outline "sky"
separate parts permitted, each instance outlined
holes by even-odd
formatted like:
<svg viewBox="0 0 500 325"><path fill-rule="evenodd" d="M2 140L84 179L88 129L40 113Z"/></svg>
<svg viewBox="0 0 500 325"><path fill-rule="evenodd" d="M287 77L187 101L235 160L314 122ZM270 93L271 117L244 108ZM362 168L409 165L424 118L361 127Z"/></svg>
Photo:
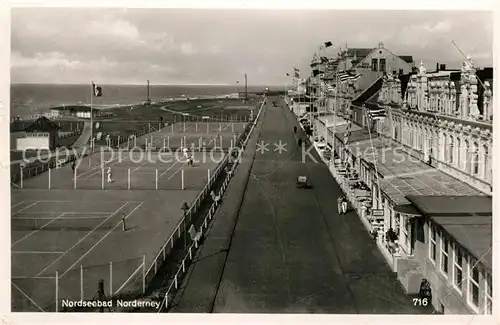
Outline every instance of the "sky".
<svg viewBox="0 0 500 325"><path fill-rule="evenodd" d="M371 48L382 42L387 49L399 55L412 55L418 66L422 59L427 69L434 69L437 62L460 68L464 56L452 45L452 40L480 66L493 66L493 15L489 12L453 11L378 11L303 10L176 9L30 8L13 8L11 14L11 83L27 83L86 84L91 80L101 84L143 84L147 78L154 84L232 84L244 82L244 73L248 74L248 85L284 85L292 82L285 74L292 71L294 66L300 69L302 74L310 73L309 64L312 56L323 42L330 41L335 45L324 53L335 57L341 46Z"/></svg>

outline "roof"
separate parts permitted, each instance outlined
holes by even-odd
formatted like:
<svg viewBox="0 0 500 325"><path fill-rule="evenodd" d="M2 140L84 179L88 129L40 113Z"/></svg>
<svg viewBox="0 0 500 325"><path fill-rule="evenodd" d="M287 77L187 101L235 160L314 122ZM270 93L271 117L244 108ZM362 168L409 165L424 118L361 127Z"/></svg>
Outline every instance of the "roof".
<svg viewBox="0 0 500 325"><path fill-rule="evenodd" d="M492 268L492 198L487 196L408 196L408 200L423 214L432 219L435 223L439 225L464 248L491 270Z"/></svg>
<svg viewBox="0 0 500 325"><path fill-rule="evenodd" d="M370 134L367 129L358 127L358 129L354 130L355 123L352 124L353 130L352 128L348 139L349 143L357 142L362 141L369 139L370 139ZM342 140L344 139L344 135L345 129L342 131L337 131L335 134ZM372 137L376 137L378 135L374 134L371 134Z"/></svg>
<svg viewBox="0 0 500 325"><path fill-rule="evenodd" d="M465 215L492 215L493 212L492 207L492 197L484 195L469 196L463 197L465 196L454 195L456 196L408 196L407 199L413 204L419 208L423 214L435 216L447 215L452 214L456 216Z"/></svg>
<svg viewBox="0 0 500 325"><path fill-rule="evenodd" d="M410 55L399 55L399 57L403 60L408 63L413 63L414 61L412 56Z"/></svg>
<svg viewBox="0 0 500 325"><path fill-rule="evenodd" d="M354 54L356 54L356 57L359 58L361 57L362 58L366 57L373 49L374 48L349 48L347 52L347 56L350 57L354 57Z"/></svg>
<svg viewBox="0 0 500 325"><path fill-rule="evenodd" d="M42 116L27 127L23 130L26 132L48 132L58 130L61 128L58 125L51 121L47 118L43 116Z"/></svg>
<svg viewBox="0 0 500 325"><path fill-rule="evenodd" d="M63 105L65 106L60 106L51 108L51 110L67 111L78 112L89 112L90 110L90 106L78 105ZM98 109L100 108L94 107L92 108L94 109Z"/></svg>
<svg viewBox="0 0 500 325"><path fill-rule="evenodd" d="M406 196L447 195L482 195L482 193L469 185L454 178L422 162L412 158L399 147L392 147L380 138L376 137L376 134L372 134L372 140L366 130L359 130L351 133L349 146L350 151L367 162L376 163L377 171L381 177L378 181L382 190L394 204L399 205L410 204Z"/></svg>

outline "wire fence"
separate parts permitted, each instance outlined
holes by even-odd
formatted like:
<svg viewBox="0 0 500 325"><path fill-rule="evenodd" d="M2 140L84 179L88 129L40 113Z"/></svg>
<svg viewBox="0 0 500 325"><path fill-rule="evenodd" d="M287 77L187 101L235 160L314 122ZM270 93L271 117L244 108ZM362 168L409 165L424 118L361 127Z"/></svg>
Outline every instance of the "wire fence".
<svg viewBox="0 0 500 325"><path fill-rule="evenodd" d="M99 281L105 282L104 295L107 300L115 300L122 297L145 294L146 287L143 281L145 272L145 255L144 257L111 262L105 264L89 266L80 266L62 273L57 271L54 276L12 277L12 311L32 312L61 312L78 311L80 307L77 302L93 301L97 299Z"/></svg>
<svg viewBox="0 0 500 325"><path fill-rule="evenodd" d="M171 278L169 284L166 289L160 306L158 310L158 313L168 309L177 289L179 288L182 278L193 259L195 253L199 246L199 242L207 230L210 223L213 219L217 208L219 204L220 200L214 200L197 233L191 235L192 242L188 248L186 253L182 259L178 268ZM233 177L235 170L238 165L238 161L235 161L235 164L233 164L230 172L226 176L222 184L219 194L219 198L223 196L232 177ZM249 140L266 100L264 100L258 113L256 118L251 125L250 129L246 135L245 139L240 143L241 148L245 148ZM170 242L173 248L173 241Z"/></svg>
<svg viewBox="0 0 500 325"><path fill-rule="evenodd" d="M170 297L179 284L180 277L185 271L195 252L198 247L201 237L215 214L220 199L225 192L236 167L240 160L231 154L227 154L214 172L207 176L208 181L190 206L184 212L181 219L150 263L146 263L146 257L121 261L115 261L100 265L76 267L63 273L56 272L54 276L12 277L12 311L72 312L77 311L91 311L96 310L76 305L75 301L93 301L103 294L110 300L117 299L121 297L136 297L146 294L147 286L157 274L163 262L167 260L174 247L183 236L187 252L166 291L165 296L161 303L160 311L168 307ZM191 222L209 194L213 201L197 233ZM245 148L255 125L255 121L247 125L245 130L236 141L236 146L241 149ZM35 221L28 219L15 221L15 227L30 229L36 229L40 227ZM87 225L79 223L73 224L70 217L53 227L81 229ZM221 175L225 176L217 196L211 188ZM47 165L36 166L35 171L40 173L55 165L55 160ZM104 290L99 291L99 283L104 283ZM67 162L74 161L75 156L69 156ZM261 106L257 118L262 110L265 100Z"/></svg>

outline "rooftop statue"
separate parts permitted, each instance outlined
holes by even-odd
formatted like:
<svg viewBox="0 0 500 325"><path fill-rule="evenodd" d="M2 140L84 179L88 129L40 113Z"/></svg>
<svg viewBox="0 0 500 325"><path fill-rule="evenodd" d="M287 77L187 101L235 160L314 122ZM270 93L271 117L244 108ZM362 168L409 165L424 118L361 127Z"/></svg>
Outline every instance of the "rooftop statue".
<svg viewBox="0 0 500 325"><path fill-rule="evenodd" d="M421 60L419 70L419 74L424 75L426 74L426 70L423 63L423 60Z"/></svg>

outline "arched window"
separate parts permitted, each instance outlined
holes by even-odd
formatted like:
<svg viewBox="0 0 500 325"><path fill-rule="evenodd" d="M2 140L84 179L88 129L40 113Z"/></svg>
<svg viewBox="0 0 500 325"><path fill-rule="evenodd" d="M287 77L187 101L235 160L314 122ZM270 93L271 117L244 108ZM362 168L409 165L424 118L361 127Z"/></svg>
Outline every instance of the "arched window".
<svg viewBox="0 0 500 325"><path fill-rule="evenodd" d="M465 140L465 171L466 173L470 173L471 169L470 170L471 162L471 149L470 144L468 140Z"/></svg>
<svg viewBox="0 0 500 325"><path fill-rule="evenodd" d="M471 159L472 169L472 174L474 175L478 175L479 173L479 147L477 143L478 142L474 142L471 154L472 155Z"/></svg>
<svg viewBox="0 0 500 325"><path fill-rule="evenodd" d="M458 136L456 139L456 147L457 155L456 164L460 170L462 168L461 153L462 149L461 140Z"/></svg>
<svg viewBox="0 0 500 325"><path fill-rule="evenodd" d="M484 179L489 182L491 182L491 174L490 159L491 159L488 145L486 143L483 147L484 151L483 165L484 171Z"/></svg>
<svg viewBox="0 0 500 325"><path fill-rule="evenodd" d="M447 134L444 134L443 136L444 144L443 142L444 149L443 154L444 152L444 161L447 162L448 162L449 158L449 139Z"/></svg>

